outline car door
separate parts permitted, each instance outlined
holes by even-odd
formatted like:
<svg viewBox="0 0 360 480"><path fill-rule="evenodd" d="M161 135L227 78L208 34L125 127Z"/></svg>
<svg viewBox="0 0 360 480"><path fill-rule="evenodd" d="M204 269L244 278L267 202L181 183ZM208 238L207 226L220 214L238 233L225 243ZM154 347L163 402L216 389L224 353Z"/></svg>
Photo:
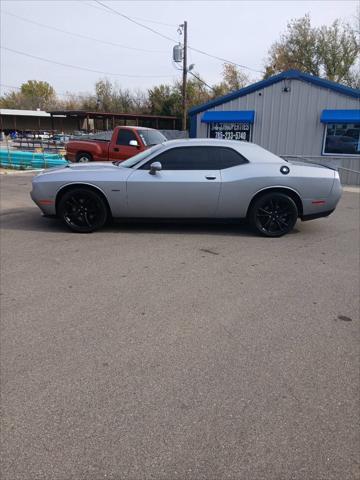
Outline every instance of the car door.
<svg viewBox="0 0 360 480"><path fill-rule="evenodd" d="M134 146L130 145L130 141L136 141L139 145L139 141L135 133L130 129L124 129L119 129L117 137L115 141L111 140L109 147L109 160L114 161L122 161L127 159L135 155L140 151L138 146Z"/></svg>
<svg viewBox="0 0 360 480"><path fill-rule="evenodd" d="M224 147L215 146L212 153L216 156L216 161L219 162L221 178L221 189L217 213L217 218L242 218L246 216L247 208L249 204L249 199L254 189L253 170L253 166L236 148Z"/></svg>
<svg viewBox="0 0 360 480"><path fill-rule="evenodd" d="M221 183L220 170L212 168L211 155L211 147L193 146L189 147L172 147L154 157L131 174L127 181L128 216L154 218L158 217L169 218L210 218L215 216L218 204ZM150 174L150 165L154 162L161 162L162 169L154 174Z"/></svg>

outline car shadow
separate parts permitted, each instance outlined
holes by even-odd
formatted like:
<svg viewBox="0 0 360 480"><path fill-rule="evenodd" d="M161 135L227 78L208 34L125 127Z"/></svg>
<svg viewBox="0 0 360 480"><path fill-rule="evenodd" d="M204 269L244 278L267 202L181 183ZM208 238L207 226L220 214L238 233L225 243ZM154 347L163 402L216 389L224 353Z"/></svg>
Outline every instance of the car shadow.
<svg viewBox="0 0 360 480"><path fill-rule="evenodd" d="M209 235L259 237L257 233L256 234L245 220L229 220L223 221L215 220L183 219L179 220L139 219L116 219L109 223L100 231L94 234L105 233L119 233L174 234L178 235L189 234L199 235L204 234ZM62 235L69 235L70 230L66 228L60 220L56 218L42 216L36 209L30 208L21 208L7 210L0 212L0 228L3 230L15 230L39 232L54 233ZM290 234L291 235L299 233L299 231L296 227Z"/></svg>
<svg viewBox="0 0 360 480"><path fill-rule="evenodd" d="M177 220L139 219L117 219L108 224L99 232L94 233L123 233L172 234L202 234L244 236L257 236L245 221L221 221L223 222L208 220ZM0 228L3 230L15 230L41 232L69 235L70 231L65 227L59 219L55 218L41 216L36 209L28 208L5 210L0 213Z"/></svg>
<svg viewBox="0 0 360 480"><path fill-rule="evenodd" d="M237 236L254 236L255 234L248 224L244 221L229 221L193 220L177 220L131 219L117 220L106 226L105 230L112 233L121 232L132 233L163 234L175 234L179 235L184 234L201 234Z"/></svg>

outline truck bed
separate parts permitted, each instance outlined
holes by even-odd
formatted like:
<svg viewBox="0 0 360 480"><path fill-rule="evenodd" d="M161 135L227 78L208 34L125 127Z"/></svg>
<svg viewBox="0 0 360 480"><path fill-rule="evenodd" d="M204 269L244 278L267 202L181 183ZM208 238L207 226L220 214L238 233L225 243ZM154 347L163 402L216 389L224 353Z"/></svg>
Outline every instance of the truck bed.
<svg viewBox="0 0 360 480"><path fill-rule="evenodd" d="M85 141L93 140L94 141L99 141L110 142L112 137L113 131L108 131L106 132L102 132L95 134L84 135L73 137L73 140L80 141L84 140Z"/></svg>

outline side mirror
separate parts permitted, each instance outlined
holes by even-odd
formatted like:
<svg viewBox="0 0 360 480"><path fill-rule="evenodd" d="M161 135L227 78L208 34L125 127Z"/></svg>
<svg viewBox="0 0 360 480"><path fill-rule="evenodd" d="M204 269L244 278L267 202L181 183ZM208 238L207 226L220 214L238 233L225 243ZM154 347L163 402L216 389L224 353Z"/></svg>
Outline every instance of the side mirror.
<svg viewBox="0 0 360 480"><path fill-rule="evenodd" d="M161 171L162 167L162 166L160 162L153 162L150 166L149 174L154 175L157 173L155 172Z"/></svg>
<svg viewBox="0 0 360 480"><path fill-rule="evenodd" d="M130 140L129 142L129 146L138 147L139 147L139 144L137 140Z"/></svg>

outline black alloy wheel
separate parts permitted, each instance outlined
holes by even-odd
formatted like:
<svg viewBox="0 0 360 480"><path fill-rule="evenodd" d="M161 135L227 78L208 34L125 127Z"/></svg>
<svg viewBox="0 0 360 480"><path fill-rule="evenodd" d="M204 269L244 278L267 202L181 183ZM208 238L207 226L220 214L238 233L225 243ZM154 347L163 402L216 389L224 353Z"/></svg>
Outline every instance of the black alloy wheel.
<svg viewBox="0 0 360 480"><path fill-rule="evenodd" d="M268 193L257 199L252 206L249 215L249 219L252 226L261 234L268 237L279 237L291 231L295 226L298 216L298 209L293 199L286 194L278 193Z"/></svg>
<svg viewBox="0 0 360 480"><path fill-rule="evenodd" d="M101 195L92 190L84 188L76 188L65 193L60 201L58 210L60 218L62 219L66 226L70 228L72 231L80 233L89 233L99 229L104 226L108 218L108 210L105 202Z"/></svg>
<svg viewBox="0 0 360 480"><path fill-rule="evenodd" d="M77 163L87 163L92 161L92 156L90 154L86 153L81 153L79 154L78 154L76 159Z"/></svg>

